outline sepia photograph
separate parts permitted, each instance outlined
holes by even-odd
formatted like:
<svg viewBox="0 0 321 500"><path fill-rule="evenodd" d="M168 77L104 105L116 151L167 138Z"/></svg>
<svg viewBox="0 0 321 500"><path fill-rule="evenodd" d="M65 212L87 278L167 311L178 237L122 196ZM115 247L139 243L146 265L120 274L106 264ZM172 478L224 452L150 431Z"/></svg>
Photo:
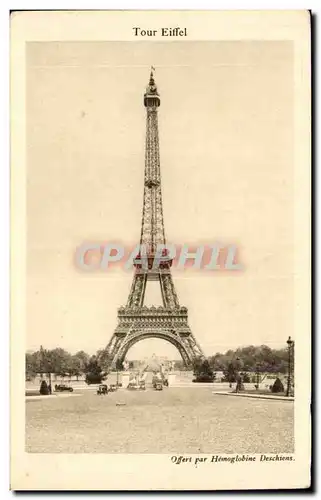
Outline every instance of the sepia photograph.
<svg viewBox="0 0 321 500"><path fill-rule="evenodd" d="M200 30L204 12L142 12L140 24L138 12L96 12L95 22L85 11L78 17L58 12L21 14L11 20L16 38L23 32L23 95L21 81L13 80L13 94L25 110L20 172L13 152L12 200L15 213L11 227L24 229L12 243L17 280L13 284L14 309L23 311L12 324L12 342L22 339L12 352L18 366L19 408L19 431L12 439L13 459L23 455L23 471L15 472L17 489L113 489L239 489L292 487L283 471L300 471L298 487L309 487L309 410L310 388L309 245L308 232L310 211L309 106L309 16L303 11L275 14L275 34L272 12L261 12L255 28L262 22L262 37L248 36L193 36L193 24ZM103 455L124 475L95 484L75 479L88 461L97 475ZM154 472L164 470L164 481L129 482L134 472L128 464L136 456ZM44 468L47 457L59 472L75 456L71 474L43 479L35 476L34 467ZM68 26L80 27L86 17L93 30L108 26L105 38L69 36ZM60 13L67 39L39 35L34 36L42 19L56 27ZM279 36L289 23L303 44L299 57L294 35ZM211 20L223 27L236 13L225 13L225 21L211 11ZM13 151L19 150L20 129L13 119ZM301 151L297 150L299 112L303 114ZM126 37L114 36L111 26L116 18ZM232 19L239 26L256 14L249 12ZM13 73L20 58L12 47ZM224 479L210 481L213 467ZM242 474L251 474L251 480L242 483ZM264 27L277 36L264 36ZM259 484L253 476L265 477Z"/></svg>

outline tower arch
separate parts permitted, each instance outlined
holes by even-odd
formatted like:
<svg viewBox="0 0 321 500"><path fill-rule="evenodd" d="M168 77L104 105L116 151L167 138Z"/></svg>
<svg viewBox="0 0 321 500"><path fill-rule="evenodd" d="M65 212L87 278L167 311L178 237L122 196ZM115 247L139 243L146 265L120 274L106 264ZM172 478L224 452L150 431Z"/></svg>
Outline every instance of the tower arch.
<svg viewBox="0 0 321 500"><path fill-rule="evenodd" d="M180 355L185 365L189 365L193 362L193 357L189 351L187 347L179 337L174 333L169 330L156 329L153 331L147 331L143 329L135 331L132 335L125 339L117 351L115 356L113 360L113 366L120 362L121 364L125 359L127 354L131 347L132 347L137 343L148 339L153 338L161 339L172 344L176 348Z"/></svg>

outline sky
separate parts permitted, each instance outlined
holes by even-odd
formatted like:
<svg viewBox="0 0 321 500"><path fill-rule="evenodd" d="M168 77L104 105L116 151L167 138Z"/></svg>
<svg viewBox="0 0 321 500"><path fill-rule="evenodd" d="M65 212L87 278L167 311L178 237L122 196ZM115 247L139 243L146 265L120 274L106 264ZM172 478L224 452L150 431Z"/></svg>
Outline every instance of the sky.
<svg viewBox="0 0 321 500"><path fill-rule="evenodd" d="M63 347L71 352L82 350L92 353L106 346L117 324L117 307L126 304L132 280L132 273L119 268L112 271L84 272L75 266L75 249L85 241L122 242L129 247L139 242L143 193L145 125L146 111L143 105L143 93L148 82L150 66L156 67L155 78L161 98L159 113L160 151L165 232L169 242L194 245L218 242L237 245L243 270L238 272L173 271L173 278L181 305L188 307L190 327L206 355L249 344L266 344L272 347L283 347L293 328L293 202L293 56L291 42L243 42L76 42L58 43L28 42L27 50L27 349ZM128 354L133 359L154 354L178 358L175 348L164 341L152 339L137 343ZM157 291L147 295L147 304L156 303Z"/></svg>

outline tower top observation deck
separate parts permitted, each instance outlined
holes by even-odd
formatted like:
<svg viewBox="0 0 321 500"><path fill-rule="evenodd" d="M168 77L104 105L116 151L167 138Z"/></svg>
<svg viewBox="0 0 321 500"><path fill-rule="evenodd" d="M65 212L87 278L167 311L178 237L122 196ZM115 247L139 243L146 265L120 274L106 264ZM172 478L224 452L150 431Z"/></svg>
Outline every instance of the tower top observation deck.
<svg viewBox="0 0 321 500"><path fill-rule="evenodd" d="M146 88L146 91L144 95L144 106L153 108L161 106L160 105L160 98L157 90L157 86L154 79L154 69L152 66L150 76L149 83Z"/></svg>

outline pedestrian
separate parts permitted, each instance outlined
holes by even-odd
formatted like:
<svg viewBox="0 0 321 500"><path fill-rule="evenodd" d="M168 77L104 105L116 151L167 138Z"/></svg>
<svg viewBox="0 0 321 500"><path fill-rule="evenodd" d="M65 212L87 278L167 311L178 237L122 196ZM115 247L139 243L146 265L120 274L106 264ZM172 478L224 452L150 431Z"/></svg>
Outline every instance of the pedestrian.
<svg viewBox="0 0 321 500"><path fill-rule="evenodd" d="M237 393L241 391L243 389L242 384L243 386L242 381L242 376L238 374L236 378L236 388L235 392Z"/></svg>

